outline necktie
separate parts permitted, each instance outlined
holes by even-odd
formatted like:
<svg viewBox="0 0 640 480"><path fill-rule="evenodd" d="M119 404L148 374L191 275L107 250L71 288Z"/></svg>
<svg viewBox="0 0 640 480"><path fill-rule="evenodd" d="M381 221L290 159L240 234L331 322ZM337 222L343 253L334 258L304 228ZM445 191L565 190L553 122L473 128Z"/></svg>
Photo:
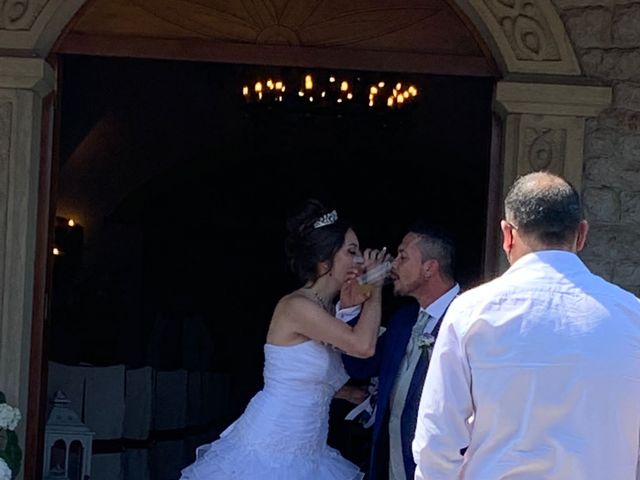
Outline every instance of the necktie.
<svg viewBox="0 0 640 480"><path fill-rule="evenodd" d="M430 316L426 311L421 310L418 316L418 318L412 330L411 336L409 342L407 346L407 350L405 356L403 360L403 366L405 370L410 366L410 361L415 352L418 347L418 339L423 333Z"/></svg>

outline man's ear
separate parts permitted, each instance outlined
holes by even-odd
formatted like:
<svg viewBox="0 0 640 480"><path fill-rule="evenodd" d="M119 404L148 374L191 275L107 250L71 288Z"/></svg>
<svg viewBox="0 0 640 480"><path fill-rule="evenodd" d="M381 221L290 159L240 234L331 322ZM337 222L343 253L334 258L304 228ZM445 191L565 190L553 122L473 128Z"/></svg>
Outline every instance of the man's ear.
<svg viewBox="0 0 640 480"><path fill-rule="evenodd" d="M513 228L506 220L501 220L500 225L503 237L503 242L502 247L508 259L513 245Z"/></svg>
<svg viewBox="0 0 640 480"><path fill-rule="evenodd" d="M583 249L588 235L589 227L587 220L582 220L579 225L576 240L576 252L580 252Z"/></svg>
<svg viewBox="0 0 640 480"><path fill-rule="evenodd" d="M432 258L423 262L422 267L422 271L424 278L429 278L435 275L439 268L439 263L437 259Z"/></svg>

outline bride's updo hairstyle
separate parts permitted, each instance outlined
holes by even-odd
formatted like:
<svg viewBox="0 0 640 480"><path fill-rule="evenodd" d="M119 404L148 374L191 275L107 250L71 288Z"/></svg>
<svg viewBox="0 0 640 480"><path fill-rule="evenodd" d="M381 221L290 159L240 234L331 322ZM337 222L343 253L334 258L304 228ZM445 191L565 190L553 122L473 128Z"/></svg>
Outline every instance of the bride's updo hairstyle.
<svg viewBox="0 0 640 480"><path fill-rule="evenodd" d="M326 260L332 268L333 257L344 244L346 232L350 227L347 222L339 218L335 210L329 211L320 201L313 199L309 199L295 212L287 219L287 228L288 234L285 244L285 252L289 267L302 283L314 282L319 278L318 264Z"/></svg>

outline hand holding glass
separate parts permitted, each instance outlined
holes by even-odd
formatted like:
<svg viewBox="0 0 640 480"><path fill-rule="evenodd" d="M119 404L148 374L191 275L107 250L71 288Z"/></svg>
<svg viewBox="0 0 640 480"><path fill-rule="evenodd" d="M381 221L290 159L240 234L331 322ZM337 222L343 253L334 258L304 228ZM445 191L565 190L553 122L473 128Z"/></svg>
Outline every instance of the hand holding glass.
<svg viewBox="0 0 640 480"><path fill-rule="evenodd" d="M393 259L390 255L386 254L386 246L380 251L382 262L376 265L370 267L360 276L356 279L362 290L369 294L370 294L374 287L383 285L386 280L390 279L389 275L391 271Z"/></svg>

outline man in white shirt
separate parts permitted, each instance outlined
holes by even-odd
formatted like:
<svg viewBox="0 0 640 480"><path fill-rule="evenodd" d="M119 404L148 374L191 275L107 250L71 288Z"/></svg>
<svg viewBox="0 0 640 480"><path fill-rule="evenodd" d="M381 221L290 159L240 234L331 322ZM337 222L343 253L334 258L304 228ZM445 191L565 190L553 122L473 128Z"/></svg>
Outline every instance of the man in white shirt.
<svg viewBox="0 0 640 480"><path fill-rule="evenodd" d="M564 179L548 173L539 172L523 176L514 183L505 200L506 219L502 221L503 247L511 266L505 274L491 282L462 294L453 302L444 318L421 398L413 450L417 465L415 479L531 480L554 479L632 480L637 478L640 431L640 299L591 273L576 254L584 245L589 226L583 218L578 194Z"/></svg>
<svg viewBox="0 0 640 480"><path fill-rule="evenodd" d="M398 248L398 254L393 263L391 276L394 282L394 294L402 296L413 297L416 301L397 310L388 323L388 328L379 338L374 356L367 359L360 359L343 355L343 361L348 373L358 379L377 377L379 381L373 429L368 480L408 480L413 478L415 466L411 449L417 415L418 403L429 362L429 356L444 313L460 289L454 278L454 249L452 241L441 230L418 222L410 228Z"/></svg>

